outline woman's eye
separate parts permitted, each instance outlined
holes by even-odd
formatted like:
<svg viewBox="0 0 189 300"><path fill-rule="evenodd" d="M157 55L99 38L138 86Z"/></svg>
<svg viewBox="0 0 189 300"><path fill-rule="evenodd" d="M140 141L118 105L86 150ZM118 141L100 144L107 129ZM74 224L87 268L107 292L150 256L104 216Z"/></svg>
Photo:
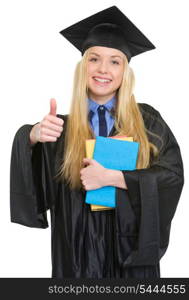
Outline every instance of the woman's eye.
<svg viewBox="0 0 189 300"><path fill-rule="evenodd" d="M118 64L119 66L119 62L114 60L111 62L114 64Z"/></svg>
<svg viewBox="0 0 189 300"><path fill-rule="evenodd" d="M97 58L91 58L90 61L97 61Z"/></svg>

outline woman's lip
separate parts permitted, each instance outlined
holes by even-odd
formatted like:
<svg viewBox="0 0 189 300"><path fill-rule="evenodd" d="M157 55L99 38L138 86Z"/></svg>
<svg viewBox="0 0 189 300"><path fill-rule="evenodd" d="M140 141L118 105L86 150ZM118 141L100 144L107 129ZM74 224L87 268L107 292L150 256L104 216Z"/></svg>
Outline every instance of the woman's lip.
<svg viewBox="0 0 189 300"><path fill-rule="evenodd" d="M97 76L93 76L93 79L97 78L101 79L108 80L112 81L112 79L104 77Z"/></svg>
<svg viewBox="0 0 189 300"><path fill-rule="evenodd" d="M93 79L96 85L101 86L105 86L109 85L112 81L106 82L102 82L95 80L94 76Z"/></svg>

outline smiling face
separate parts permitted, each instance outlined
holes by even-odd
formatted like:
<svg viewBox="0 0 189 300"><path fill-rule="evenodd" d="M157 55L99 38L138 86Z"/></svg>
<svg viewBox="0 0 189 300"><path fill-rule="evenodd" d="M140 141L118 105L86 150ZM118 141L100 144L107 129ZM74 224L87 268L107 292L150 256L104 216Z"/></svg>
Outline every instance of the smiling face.
<svg viewBox="0 0 189 300"><path fill-rule="evenodd" d="M89 91L89 97L95 101L99 104L104 104L114 96L117 90L120 86L122 81L124 68L124 63L125 57L124 53L119 50L112 48L98 46L90 47L90 52L89 57L87 63L87 84Z"/></svg>

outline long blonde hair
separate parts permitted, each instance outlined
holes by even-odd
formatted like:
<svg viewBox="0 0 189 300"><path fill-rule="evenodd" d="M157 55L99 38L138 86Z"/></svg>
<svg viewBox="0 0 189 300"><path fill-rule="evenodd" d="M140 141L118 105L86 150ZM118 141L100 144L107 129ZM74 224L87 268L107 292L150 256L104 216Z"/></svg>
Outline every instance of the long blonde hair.
<svg viewBox="0 0 189 300"><path fill-rule="evenodd" d="M90 47L84 54L80 62L77 64L74 76L73 92L70 112L68 118L64 144L65 150L58 176L63 179L64 178L69 184L72 189L76 188L80 189L82 186L80 178L80 170L84 167L83 162L83 158L86 157L85 144L86 139L95 138L88 121L88 104L87 100L88 96L87 79L87 63L90 51ZM137 163L137 169L145 168L149 167L151 151L155 157L158 155L158 149L154 144L150 143L147 136L147 132L150 133L145 127L143 119L137 103L136 102L133 92L135 81L134 74L128 63L128 62L125 56L123 79L120 86L116 93L117 97L115 113L115 121L114 125L116 130L116 135L121 135L132 136L134 140L140 143L139 152Z"/></svg>

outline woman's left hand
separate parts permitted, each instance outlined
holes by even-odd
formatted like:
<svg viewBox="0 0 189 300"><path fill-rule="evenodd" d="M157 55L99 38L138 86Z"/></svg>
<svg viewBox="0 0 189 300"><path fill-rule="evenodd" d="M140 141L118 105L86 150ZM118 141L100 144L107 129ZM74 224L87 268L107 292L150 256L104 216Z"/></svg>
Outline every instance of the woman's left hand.
<svg viewBox="0 0 189 300"><path fill-rule="evenodd" d="M95 160L93 159L85 158L84 157L83 162L88 166L80 170L80 177L85 190L91 190L100 188L106 185L106 176L108 171L109 170L105 168Z"/></svg>

